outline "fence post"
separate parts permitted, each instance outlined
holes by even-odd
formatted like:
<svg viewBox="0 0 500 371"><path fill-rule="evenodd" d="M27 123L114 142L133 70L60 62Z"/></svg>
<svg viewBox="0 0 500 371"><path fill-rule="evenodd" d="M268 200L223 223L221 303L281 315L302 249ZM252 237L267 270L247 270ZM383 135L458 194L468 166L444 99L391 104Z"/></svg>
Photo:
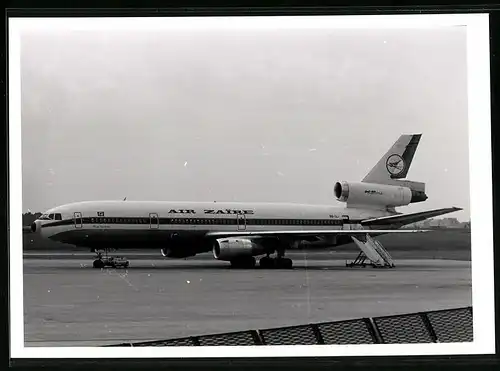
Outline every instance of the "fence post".
<svg viewBox="0 0 500 371"><path fill-rule="evenodd" d="M194 346L200 346L200 342L198 337L190 337L190 339Z"/></svg>
<svg viewBox="0 0 500 371"><path fill-rule="evenodd" d="M317 343L318 345L322 345L324 344L324 340L320 331L318 325L314 324L312 324L310 325L313 331L316 338Z"/></svg>
<svg viewBox="0 0 500 371"><path fill-rule="evenodd" d="M255 345L264 345L264 341L259 331L260 330L252 330L251 333L252 336L254 341Z"/></svg>
<svg viewBox="0 0 500 371"><path fill-rule="evenodd" d="M419 313L420 316L431 338L434 343L438 343L437 335L436 334L428 317L427 318L427 313Z"/></svg>
<svg viewBox="0 0 500 371"><path fill-rule="evenodd" d="M383 338L373 318L363 318L363 320L374 341L375 344L383 344L384 342Z"/></svg>

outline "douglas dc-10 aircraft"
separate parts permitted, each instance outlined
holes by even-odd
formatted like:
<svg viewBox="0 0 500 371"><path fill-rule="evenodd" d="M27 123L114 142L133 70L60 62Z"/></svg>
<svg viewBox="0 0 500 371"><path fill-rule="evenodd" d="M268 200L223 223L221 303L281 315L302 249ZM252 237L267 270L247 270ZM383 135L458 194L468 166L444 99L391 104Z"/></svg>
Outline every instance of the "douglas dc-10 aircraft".
<svg viewBox="0 0 500 371"><path fill-rule="evenodd" d="M425 183L403 180L406 176L422 134L401 136L361 182L336 181L333 191L337 200L346 203L345 207L276 203L196 202L112 201L93 201L68 204L48 210L32 224L31 230L49 239L87 248L98 254L92 266L102 269L114 259L107 256L109 250L146 248L159 249L165 258L184 258L211 251L215 259L231 262L232 267L251 268L256 265L255 256L261 256L259 263L261 268L292 268L292 260L284 256L287 249L297 248L299 241L324 241L326 245L336 246L353 242L362 250L354 263L363 263L367 258L373 266L395 267L392 258L379 242L371 237L389 233L415 233L419 230L397 230L402 226L429 218L460 210L455 207L405 214L397 212L395 208L426 200ZM269 257L276 252L276 258ZM104 258L101 251L107 253Z"/></svg>

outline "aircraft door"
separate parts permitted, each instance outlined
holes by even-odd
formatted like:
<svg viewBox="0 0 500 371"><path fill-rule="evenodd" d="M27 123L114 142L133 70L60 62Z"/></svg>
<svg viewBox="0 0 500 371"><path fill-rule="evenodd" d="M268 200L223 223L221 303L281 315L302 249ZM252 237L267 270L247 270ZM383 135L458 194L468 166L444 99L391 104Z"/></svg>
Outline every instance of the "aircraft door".
<svg viewBox="0 0 500 371"><path fill-rule="evenodd" d="M83 224L82 217L82 213L80 212L74 212L74 218L75 228L82 228Z"/></svg>
<svg viewBox="0 0 500 371"><path fill-rule="evenodd" d="M237 229L240 230L246 230L246 215L244 214L237 214Z"/></svg>
<svg viewBox="0 0 500 371"><path fill-rule="evenodd" d="M158 214L154 213L150 213L149 215L150 219L150 229L159 229L159 219Z"/></svg>
<svg viewBox="0 0 500 371"><path fill-rule="evenodd" d="M351 228L350 220L348 215L342 215L342 223L343 221L342 228L344 230L350 230Z"/></svg>

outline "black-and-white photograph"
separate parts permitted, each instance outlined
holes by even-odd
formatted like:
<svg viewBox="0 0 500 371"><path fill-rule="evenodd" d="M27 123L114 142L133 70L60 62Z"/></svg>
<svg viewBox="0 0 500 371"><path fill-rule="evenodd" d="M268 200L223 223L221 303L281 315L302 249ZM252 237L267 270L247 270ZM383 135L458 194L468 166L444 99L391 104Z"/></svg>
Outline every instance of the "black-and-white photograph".
<svg viewBox="0 0 500 371"><path fill-rule="evenodd" d="M10 248L21 256L14 275L23 284L18 299L23 333L16 335L25 350L82 347L122 350L125 357L138 347L191 352L214 346L244 346L266 351L267 346L409 344L433 347L474 344L489 322L492 309L473 298L473 269L492 273L490 224L480 217L490 217L491 195L473 200L473 176L491 176L473 172L475 162L485 161L489 171L489 145L472 132L482 130L489 139L489 122L471 121L471 37L467 25L387 26L396 16L387 18L383 27L335 27L336 22L347 23L343 17L295 17L219 18L146 18L137 28L137 20L89 19L33 19L32 27L19 27L17 35L19 96L19 128L13 129L11 109L11 135L19 131L19 216L22 212L22 246ZM477 315L485 322L476 328ZM485 261L471 261L474 254Z"/></svg>

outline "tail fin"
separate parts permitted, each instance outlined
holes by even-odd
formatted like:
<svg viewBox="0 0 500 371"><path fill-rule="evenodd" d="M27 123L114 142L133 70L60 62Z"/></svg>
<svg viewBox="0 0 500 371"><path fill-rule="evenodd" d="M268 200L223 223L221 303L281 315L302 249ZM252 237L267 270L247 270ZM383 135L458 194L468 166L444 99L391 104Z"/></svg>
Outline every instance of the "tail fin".
<svg viewBox="0 0 500 371"><path fill-rule="evenodd" d="M365 177L362 181L368 183L391 184L391 180L398 179L404 179L407 175L422 134L411 134L409 135L401 135L397 141L393 145Z"/></svg>

